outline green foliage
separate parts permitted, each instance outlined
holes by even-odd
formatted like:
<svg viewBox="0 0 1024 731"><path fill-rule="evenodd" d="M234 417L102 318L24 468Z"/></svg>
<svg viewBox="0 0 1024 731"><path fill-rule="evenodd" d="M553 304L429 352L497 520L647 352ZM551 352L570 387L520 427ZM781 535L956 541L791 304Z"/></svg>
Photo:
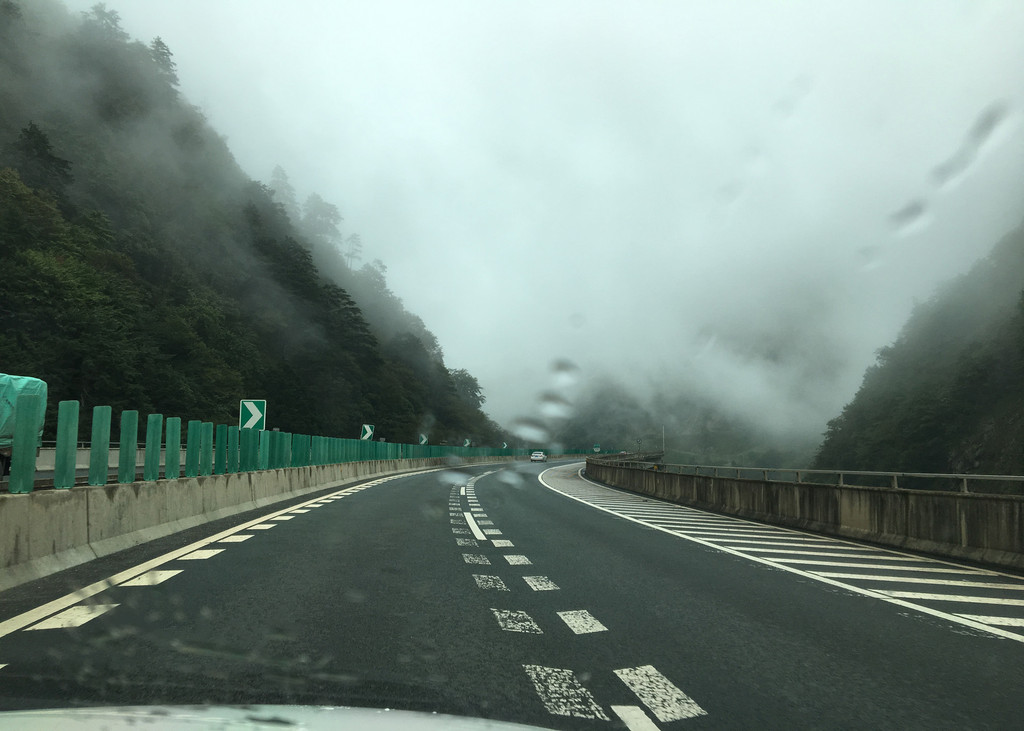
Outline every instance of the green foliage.
<svg viewBox="0 0 1024 731"><path fill-rule="evenodd" d="M968 273L942 287L931 300L917 307L895 343L879 351L876 364L867 370L861 388L839 416L830 422L814 463L816 467L888 471L1021 473L1024 463L1024 309L1020 293L1024 290L1024 227L1010 234Z"/></svg>
<svg viewBox="0 0 1024 731"><path fill-rule="evenodd" d="M391 441L415 442L420 431L428 431L433 442L466 438L492 444L503 435L480 411L480 388L468 373L447 371L435 339L387 288L382 264L361 277L367 302L384 302L391 328L371 326L340 276L348 271L339 252L341 215L336 207L313 194L300 215L284 170L276 171L270 187L245 178L222 140L197 110L180 98L173 55L159 37L148 46L129 40L116 12L97 4L76 23L56 4L0 2L0 371L37 376L48 382L52 409L60 400L78 399L87 410L100 404L125 408L229 424L236 418L238 399L257 397L270 401L270 424L285 431L355 437L362 422L376 423L377 433Z"/></svg>

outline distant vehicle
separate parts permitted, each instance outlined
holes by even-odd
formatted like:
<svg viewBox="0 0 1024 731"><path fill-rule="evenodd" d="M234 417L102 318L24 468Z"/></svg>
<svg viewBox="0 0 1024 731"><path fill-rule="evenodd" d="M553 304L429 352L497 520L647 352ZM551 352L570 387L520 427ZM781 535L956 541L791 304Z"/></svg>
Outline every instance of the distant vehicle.
<svg viewBox="0 0 1024 731"><path fill-rule="evenodd" d="M534 451L530 457L530 462L547 462L547 455L542 451Z"/></svg>
<svg viewBox="0 0 1024 731"><path fill-rule="evenodd" d="M41 443L47 396L47 384L39 379L23 376L18 376L0 373L0 477L8 472L11 458L14 429L14 408L19 394L34 394L42 396L39 412L33 416L35 422L33 431L37 432L37 450Z"/></svg>

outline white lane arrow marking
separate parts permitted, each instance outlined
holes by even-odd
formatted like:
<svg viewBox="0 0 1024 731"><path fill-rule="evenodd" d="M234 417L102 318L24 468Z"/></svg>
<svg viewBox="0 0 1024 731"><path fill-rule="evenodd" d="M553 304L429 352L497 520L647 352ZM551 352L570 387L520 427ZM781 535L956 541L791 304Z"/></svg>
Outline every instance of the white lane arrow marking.
<svg viewBox="0 0 1024 731"><path fill-rule="evenodd" d="M250 417L243 426L243 428L253 428L262 419L262 414L252 401L242 401L250 413Z"/></svg>

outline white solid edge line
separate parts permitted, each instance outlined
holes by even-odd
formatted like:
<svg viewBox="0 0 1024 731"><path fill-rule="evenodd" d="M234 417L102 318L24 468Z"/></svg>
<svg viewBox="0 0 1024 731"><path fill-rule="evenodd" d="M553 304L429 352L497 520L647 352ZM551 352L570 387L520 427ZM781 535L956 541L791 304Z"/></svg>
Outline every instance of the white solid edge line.
<svg viewBox="0 0 1024 731"><path fill-rule="evenodd" d="M909 609L927 614L989 634L1024 643L1024 635L1000 629L964 618L870 590L821 576L736 550L708 541L669 530L592 504L554 488L543 479L546 472L559 467L552 467L538 475L537 480L548 489L573 500L618 517L665 533L680 538L800 576ZM589 484L608 489L612 489L586 479L580 475L576 475ZM935 561L953 566L958 565L949 562Z"/></svg>
<svg viewBox="0 0 1024 731"><path fill-rule="evenodd" d="M303 507L307 504L323 500L325 495L296 505L291 506L246 522L139 564L8 619L0 623L0 638L22 629L64 609L146 572L233 534L244 531L298 507ZM404 473L399 477L407 477L442 470L446 468L432 468ZM347 487L332 493L327 497L349 493L353 488Z"/></svg>
<svg viewBox="0 0 1024 731"><path fill-rule="evenodd" d="M476 522L473 516L470 512L463 512L466 522L476 540L487 540L486 537Z"/></svg>

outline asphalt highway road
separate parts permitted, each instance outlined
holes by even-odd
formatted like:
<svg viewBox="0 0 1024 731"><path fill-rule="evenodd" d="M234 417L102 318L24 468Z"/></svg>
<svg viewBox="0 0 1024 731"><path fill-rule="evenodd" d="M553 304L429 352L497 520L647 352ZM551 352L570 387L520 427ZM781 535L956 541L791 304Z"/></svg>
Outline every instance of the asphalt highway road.
<svg viewBox="0 0 1024 731"><path fill-rule="evenodd" d="M1024 580L1009 575L716 516L589 484L576 473L581 465L516 465L414 473L332 490L167 537L0 594L0 710L88 705L225 704L320 704L399 708L519 722L555 729L866 728L1019 728L1024 669Z"/></svg>

